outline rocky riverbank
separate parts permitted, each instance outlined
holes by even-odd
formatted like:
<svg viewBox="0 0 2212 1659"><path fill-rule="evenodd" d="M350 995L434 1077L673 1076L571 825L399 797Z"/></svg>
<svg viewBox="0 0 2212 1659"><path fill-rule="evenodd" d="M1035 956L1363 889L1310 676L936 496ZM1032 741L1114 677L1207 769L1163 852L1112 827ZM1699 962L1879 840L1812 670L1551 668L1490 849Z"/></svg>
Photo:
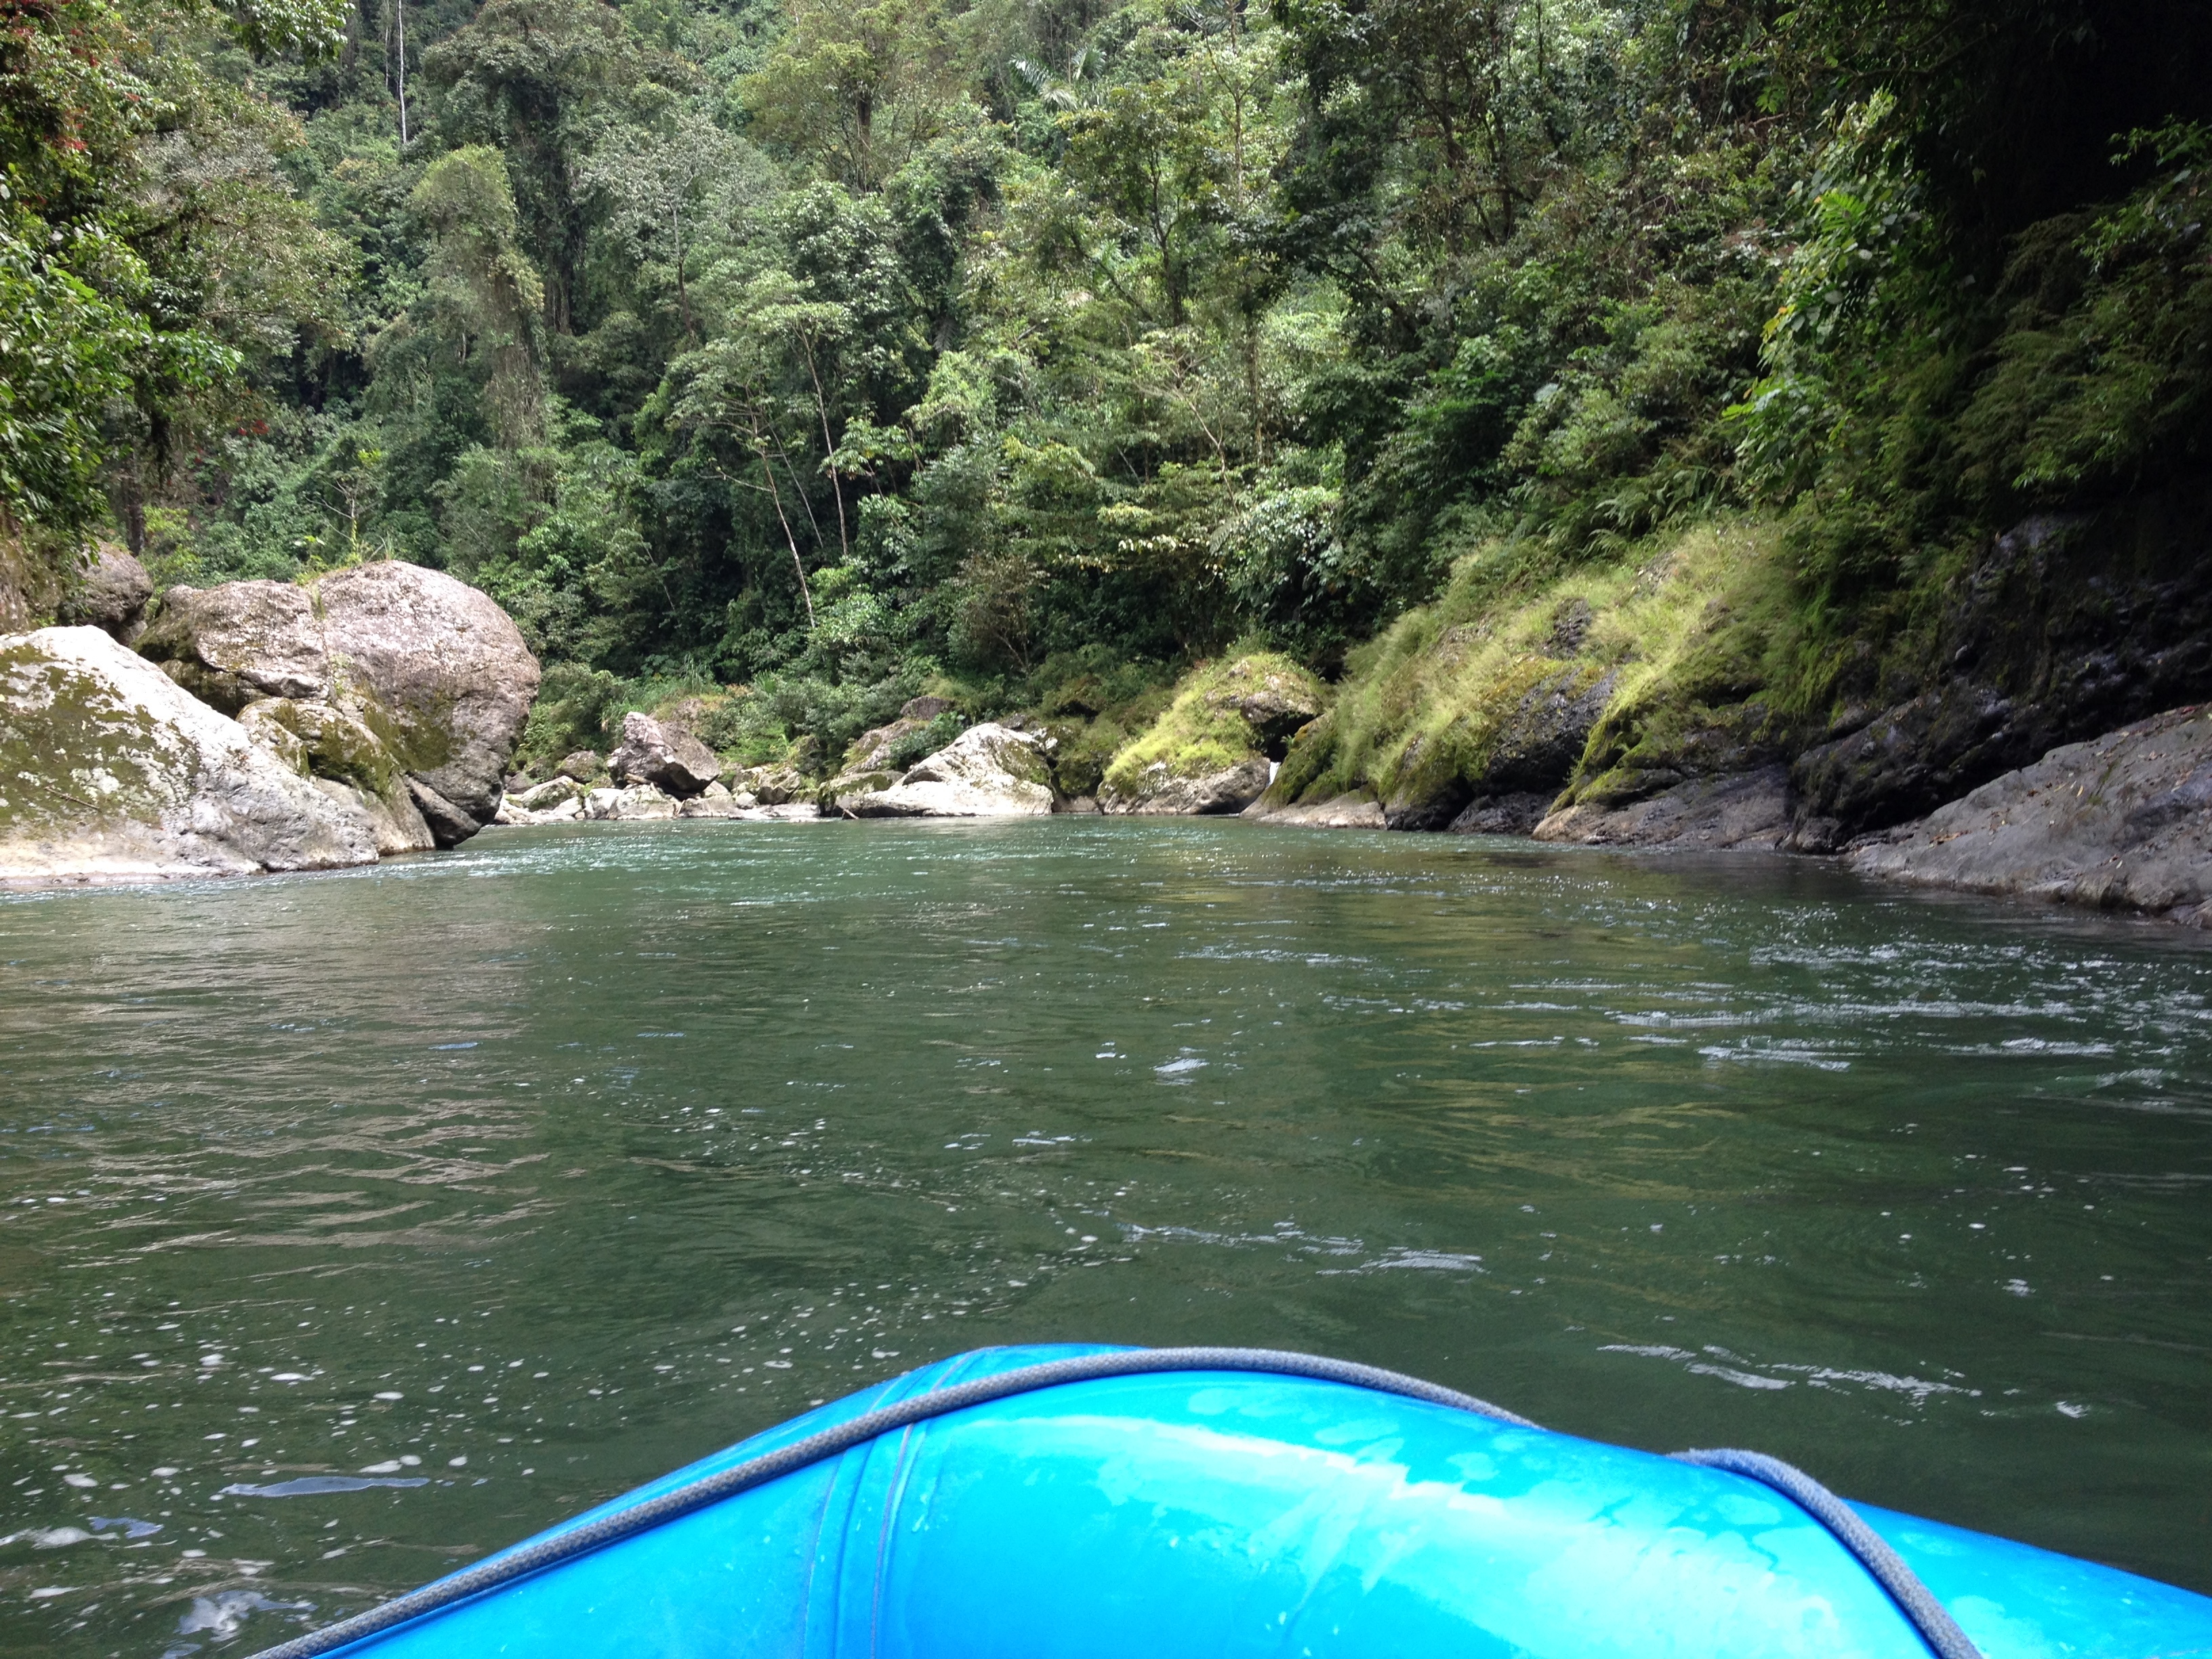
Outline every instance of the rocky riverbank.
<svg viewBox="0 0 2212 1659"><path fill-rule="evenodd" d="M1918 884L2150 914L2199 927L2212 927L2212 713L2198 706L2178 709L2087 742L2057 747L2031 766L2003 775L1916 823L1864 839L1845 853L1845 863L1863 873Z"/></svg>
<svg viewBox="0 0 2212 1659"><path fill-rule="evenodd" d="M2091 513L2030 517L1953 566L1935 565L1897 605L1890 629L1832 640L1819 635L1782 532L1754 520L1710 525L1680 536L1638 568L1605 568L1530 584L1500 548L1462 564L1444 593L1353 653L1324 711L1297 731L1274 782L1245 815L1265 823L1520 835L1565 844L1844 854L1856 868L1907 879L2169 914L2190 910L2183 875L2202 836L2202 817L2139 846L2128 813L2080 812L2068 820L2066 851L2032 845L2020 824L1937 854L1966 801L2048 796L2044 770L2080 744L2126 758L2124 799L2159 799L2170 815L2188 793L2173 749L2142 748L2129 733L2185 716L2160 713L2212 695L2212 493L2194 486L2148 494ZM2127 879L2059 872L2132 870Z"/></svg>
<svg viewBox="0 0 2212 1659"><path fill-rule="evenodd" d="M2212 582L2176 554L2194 520L2171 504L2100 520L2027 522L1962 578L1932 637L1953 672L1915 680L1889 670L1835 677L1824 724L1790 702L1778 664L1791 644L1776 546L1755 526L1697 531L1644 571L1565 579L1532 598L1485 595L1473 580L1392 628L1332 688L1281 655L1255 652L1200 665L1102 763L1062 721L1024 715L967 724L950 698L924 695L850 744L836 766L740 765L692 731L698 701L625 714L608 753L579 750L539 775L508 773L538 687L538 667L510 619L485 595L441 574L399 563L366 564L301 584L247 582L171 590L149 609L144 571L111 550L58 608L76 622L0 638L0 881L101 880L340 867L461 842L486 826L677 819L726 821L1233 813L1265 824L1515 835L1584 845L1840 854L1853 869L1887 878L2212 922L2212 721L2196 703L2160 713L2139 707L2150 696L2212 684ZM1911 693L1872 712L1881 687Z"/></svg>

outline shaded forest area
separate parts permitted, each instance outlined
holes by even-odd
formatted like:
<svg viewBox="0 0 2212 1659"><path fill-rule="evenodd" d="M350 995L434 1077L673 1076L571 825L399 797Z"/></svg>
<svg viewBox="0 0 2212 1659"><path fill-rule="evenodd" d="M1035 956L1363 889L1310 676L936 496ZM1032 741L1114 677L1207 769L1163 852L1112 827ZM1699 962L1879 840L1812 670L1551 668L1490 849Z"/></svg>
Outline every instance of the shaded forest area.
<svg viewBox="0 0 2212 1659"><path fill-rule="evenodd" d="M1354 677L1392 619L1450 593L1463 616L1583 571L1625 573L1704 524L1755 527L1711 545L1766 548L1790 659L1759 669L1780 703L1817 713L1854 656L1905 648L1935 584L2025 514L2108 503L2203 474L2212 422L2212 283L2203 183L2212 158L2212 15L2188 0L4 0L0 41L0 532L26 570L65 570L93 537L128 541L163 585L302 574L386 556L446 568L495 595L549 666L532 750L595 742L625 706L724 686L709 740L763 763L810 743L820 765L924 689L977 715L1018 708L1104 722L1102 757L1161 706L1181 670L1241 643Z"/></svg>

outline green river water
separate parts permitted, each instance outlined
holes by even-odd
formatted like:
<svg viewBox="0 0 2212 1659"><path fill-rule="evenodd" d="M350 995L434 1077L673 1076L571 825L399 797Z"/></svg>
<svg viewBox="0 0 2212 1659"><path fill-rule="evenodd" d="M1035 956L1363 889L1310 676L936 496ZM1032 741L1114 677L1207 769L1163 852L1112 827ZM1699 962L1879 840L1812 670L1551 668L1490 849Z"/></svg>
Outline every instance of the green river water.
<svg viewBox="0 0 2212 1659"><path fill-rule="evenodd" d="M243 1652L369 1604L817 1401L952 1351L1000 1341L1237 1342L1317 1351L1419 1372L1575 1432L1650 1448L1743 1444L1797 1461L1843 1492L2212 1589L2212 950L2168 928L1878 890L1812 862L1601 854L1490 841L1063 818L994 825L674 823L492 830L457 852L340 875L0 898L0 1651L93 1656Z"/></svg>

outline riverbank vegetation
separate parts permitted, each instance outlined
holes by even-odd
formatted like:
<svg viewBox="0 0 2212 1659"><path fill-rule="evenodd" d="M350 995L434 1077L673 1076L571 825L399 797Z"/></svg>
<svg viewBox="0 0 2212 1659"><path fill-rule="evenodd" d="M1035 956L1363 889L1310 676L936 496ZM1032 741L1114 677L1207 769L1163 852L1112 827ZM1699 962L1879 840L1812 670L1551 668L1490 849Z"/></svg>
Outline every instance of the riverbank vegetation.
<svg viewBox="0 0 2212 1659"><path fill-rule="evenodd" d="M7 200L0 217L0 506L11 559L58 582L88 535L126 539L164 583L289 575L386 555L449 569L497 597L549 667L526 753L593 743L627 708L694 696L711 740L755 763L797 753L823 768L925 690L973 716L1032 710L1106 761L1165 707L1178 674L1243 640L1344 682L1336 713L1291 756L1291 775L1390 796L1408 769L1468 766L1533 674L1607 688L1577 788L1662 775L1706 713L1746 709L1745 752L1778 753L1939 674L1938 598L2003 526L2154 490L2203 469L2212 416L2212 282L2201 191L2212 151L2211 24L2182 0L55 0L15 9L0 48Z"/></svg>

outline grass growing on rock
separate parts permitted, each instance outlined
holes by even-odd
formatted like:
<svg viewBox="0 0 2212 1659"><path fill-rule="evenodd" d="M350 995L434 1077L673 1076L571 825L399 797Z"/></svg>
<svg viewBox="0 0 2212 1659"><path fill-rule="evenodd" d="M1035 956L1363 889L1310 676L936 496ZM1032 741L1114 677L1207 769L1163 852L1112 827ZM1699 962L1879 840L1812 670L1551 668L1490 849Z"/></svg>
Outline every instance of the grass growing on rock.
<svg viewBox="0 0 2212 1659"><path fill-rule="evenodd" d="M1565 787L1565 799L1632 799L1681 779L1760 763L1802 716L1790 694L1798 632L1792 578L1774 527L1759 520L1705 524L1663 544L1644 560L1529 580L1510 544L1494 544L1462 560L1438 599L1409 612L1351 658L1334 707L1295 741L1268 799L1284 804L1368 793L1396 810L1494 787ZM1535 702L1595 696L1604 702L1579 757L1550 777L1499 776L1528 759L1516 745Z"/></svg>
<svg viewBox="0 0 2212 1659"><path fill-rule="evenodd" d="M1250 714L1256 698L1269 705L1299 706L1316 711L1326 706L1327 691L1317 678L1285 654L1261 650L1197 666L1184 680L1164 713L1143 733L1116 753L1104 772L1103 787L1120 793L1136 793L1146 770L1164 763L1170 778L1199 778L1222 772L1267 752L1268 737Z"/></svg>

